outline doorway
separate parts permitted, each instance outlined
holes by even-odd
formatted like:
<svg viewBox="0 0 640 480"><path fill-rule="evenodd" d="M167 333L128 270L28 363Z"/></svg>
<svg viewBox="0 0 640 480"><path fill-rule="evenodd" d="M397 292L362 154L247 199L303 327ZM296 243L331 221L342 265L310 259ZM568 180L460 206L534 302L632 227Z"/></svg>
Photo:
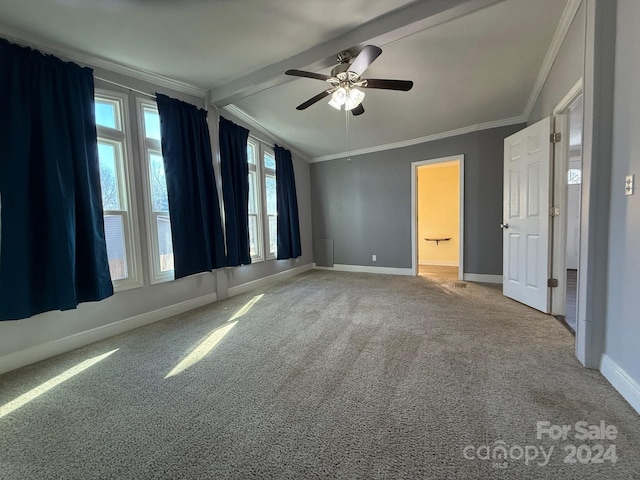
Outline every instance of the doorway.
<svg viewBox="0 0 640 480"><path fill-rule="evenodd" d="M412 163L412 266L414 275L435 276L452 280L463 279L463 256L464 159L464 155L458 155Z"/></svg>
<svg viewBox="0 0 640 480"><path fill-rule="evenodd" d="M558 232L560 239L556 246L554 269L565 282L558 282L562 289L558 294L559 300L558 308L554 308L553 312L574 334L577 330L577 315L578 286L580 258L580 246L581 230L580 225L582 190L582 139L583 117L583 98L581 94L558 113L566 115L565 128L568 138L568 144L560 157L559 174L556 181L555 190L558 195L558 205L560 209Z"/></svg>

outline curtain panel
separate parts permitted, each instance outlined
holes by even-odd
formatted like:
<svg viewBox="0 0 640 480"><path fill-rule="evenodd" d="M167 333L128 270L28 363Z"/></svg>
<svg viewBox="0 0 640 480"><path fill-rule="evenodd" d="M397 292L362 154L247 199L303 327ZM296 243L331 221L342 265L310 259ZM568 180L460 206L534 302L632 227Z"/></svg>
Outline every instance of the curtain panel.
<svg viewBox="0 0 640 480"><path fill-rule="evenodd" d="M167 188L174 257L175 279L198 273L209 271L225 266L226 260L219 201L214 174L209 130L207 120L207 112L192 105L161 94L156 94L161 128L161 143L167 182Z"/></svg>
<svg viewBox="0 0 640 480"><path fill-rule="evenodd" d="M276 167L277 209L277 259L283 259L296 258L301 256L301 246L298 211L297 196L291 152L285 148L275 145L274 147Z"/></svg>
<svg viewBox="0 0 640 480"><path fill-rule="evenodd" d="M1 222L0 245L0 320L21 319L46 311L72 309L82 302L101 300L113 294L105 242L94 106L93 71L0 39L0 215Z"/></svg>
<svg viewBox="0 0 640 480"><path fill-rule="evenodd" d="M247 152L247 143L249 130L237 125L221 116L219 122L219 142L224 206L227 255L227 266L238 266L251 263L248 218L248 202L249 190Z"/></svg>

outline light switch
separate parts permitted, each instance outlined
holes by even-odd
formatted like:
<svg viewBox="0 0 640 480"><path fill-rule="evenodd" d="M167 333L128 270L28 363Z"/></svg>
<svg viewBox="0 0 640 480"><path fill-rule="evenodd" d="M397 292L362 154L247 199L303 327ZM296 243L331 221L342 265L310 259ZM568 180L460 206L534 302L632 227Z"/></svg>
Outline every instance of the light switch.
<svg viewBox="0 0 640 480"><path fill-rule="evenodd" d="M625 181L625 195L633 195L634 193L635 185L634 176L633 174L631 175L626 176Z"/></svg>

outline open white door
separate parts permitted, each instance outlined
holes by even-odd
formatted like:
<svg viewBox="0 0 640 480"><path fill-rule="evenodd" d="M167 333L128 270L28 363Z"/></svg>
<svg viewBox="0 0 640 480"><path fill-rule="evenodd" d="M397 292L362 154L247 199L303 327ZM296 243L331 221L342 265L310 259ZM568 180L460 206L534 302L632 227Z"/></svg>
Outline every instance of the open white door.
<svg viewBox="0 0 640 480"><path fill-rule="evenodd" d="M550 141L551 127L551 119L548 117L505 139L504 146L504 197L503 222L500 226L503 230L503 295L549 314L549 288L547 284L550 266L549 257L550 223L549 209L552 145Z"/></svg>

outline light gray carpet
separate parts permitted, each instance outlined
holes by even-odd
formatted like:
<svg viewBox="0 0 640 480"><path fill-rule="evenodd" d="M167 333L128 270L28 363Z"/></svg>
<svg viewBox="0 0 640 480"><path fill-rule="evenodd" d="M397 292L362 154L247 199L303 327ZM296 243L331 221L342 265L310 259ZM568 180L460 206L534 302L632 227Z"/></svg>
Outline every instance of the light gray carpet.
<svg viewBox="0 0 640 480"><path fill-rule="evenodd" d="M640 418L598 372L583 369L573 355L573 336L553 318L506 299L496 287L474 284L454 289L451 280L435 277L405 277L313 271L267 288L229 299L110 339L0 377L0 407L85 360L118 349L109 356L0 419L0 479L311 479L330 478L353 479L635 479L640 478ZM596 425L602 420L618 428L615 441L573 440L536 439L536 421L573 425L580 420ZM548 465L511 458L505 463L463 457L483 445L496 446L500 440L518 457L520 447L555 447ZM598 444L616 444L617 463L564 465L566 444L585 444L591 454ZM184 358L219 327L216 346L202 359L181 373L165 378ZM229 319L258 294L264 294L232 328Z"/></svg>

